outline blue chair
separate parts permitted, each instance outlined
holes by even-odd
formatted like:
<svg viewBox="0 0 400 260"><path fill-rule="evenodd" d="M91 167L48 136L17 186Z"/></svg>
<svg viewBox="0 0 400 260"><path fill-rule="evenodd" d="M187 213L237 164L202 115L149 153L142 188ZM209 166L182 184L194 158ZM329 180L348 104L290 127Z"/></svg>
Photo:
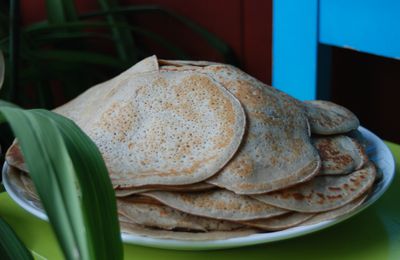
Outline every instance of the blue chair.
<svg viewBox="0 0 400 260"><path fill-rule="evenodd" d="M274 86L302 100L317 99L329 99L331 46L341 47L400 60L400 0L394 0L273 0L273 41L272 82Z"/></svg>

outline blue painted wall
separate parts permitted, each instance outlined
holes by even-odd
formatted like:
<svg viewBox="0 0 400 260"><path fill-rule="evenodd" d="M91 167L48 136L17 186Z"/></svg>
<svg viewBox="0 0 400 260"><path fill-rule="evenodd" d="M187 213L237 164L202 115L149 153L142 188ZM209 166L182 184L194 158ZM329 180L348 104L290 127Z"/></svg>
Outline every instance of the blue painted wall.
<svg viewBox="0 0 400 260"><path fill-rule="evenodd" d="M317 50L318 38L318 0L306 0L302 1L294 0L275 0L273 3L273 42L272 46L273 50L272 66L273 70L272 79L272 85L280 89L301 100L312 99L316 97Z"/></svg>
<svg viewBox="0 0 400 260"><path fill-rule="evenodd" d="M328 44L392 58L400 59L400 0L332 0L320 0L320 23L319 27L320 41L322 43Z"/></svg>

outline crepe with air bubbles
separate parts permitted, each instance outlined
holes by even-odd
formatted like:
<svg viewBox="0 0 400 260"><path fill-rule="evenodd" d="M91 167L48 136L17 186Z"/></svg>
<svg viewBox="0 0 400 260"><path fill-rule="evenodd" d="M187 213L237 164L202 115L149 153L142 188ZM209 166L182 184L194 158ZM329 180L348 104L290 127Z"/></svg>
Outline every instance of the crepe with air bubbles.
<svg viewBox="0 0 400 260"><path fill-rule="evenodd" d="M196 73L155 71L132 73L129 77L123 73L121 77L94 87L66 105L54 111L73 119L95 143L99 149L107 166L114 187L119 188L150 185L183 185L196 183L205 180L218 172L235 154L241 143L246 124L246 118L241 104L233 95L217 82L207 75ZM17 146L13 145L7 155L8 164L21 168L21 156L17 156ZM87 103L89 99L91 105L75 105Z"/></svg>
<svg viewBox="0 0 400 260"><path fill-rule="evenodd" d="M307 115L301 102L272 87L266 85L232 66L221 64L212 64L202 63L200 67L196 62L186 62L172 61L167 64L176 64L175 69L170 65L166 67L160 65L160 70L172 71L178 68L182 73L187 72L207 74L222 85L234 95L242 104L246 113L248 124L241 148L231 161L216 175L207 182L239 194L259 194L279 189L305 181L317 174L320 167L320 159L318 153L311 143L310 134Z"/></svg>
<svg viewBox="0 0 400 260"><path fill-rule="evenodd" d="M252 196L256 199L267 204L286 209L300 212L311 213L321 212L335 209L343 206L366 193L372 186L376 177L376 168L374 164L369 162L361 169L346 175L336 176L323 175L317 176L310 181L287 188L282 190L260 195Z"/></svg>
<svg viewBox="0 0 400 260"><path fill-rule="evenodd" d="M318 151L319 155L320 155L322 164L320 169L319 174L326 174L330 175L335 174L347 174L360 169L368 162L368 158L366 154L365 150L361 144L353 138L343 135L337 135L333 136L316 136L312 137L312 142Z"/></svg>

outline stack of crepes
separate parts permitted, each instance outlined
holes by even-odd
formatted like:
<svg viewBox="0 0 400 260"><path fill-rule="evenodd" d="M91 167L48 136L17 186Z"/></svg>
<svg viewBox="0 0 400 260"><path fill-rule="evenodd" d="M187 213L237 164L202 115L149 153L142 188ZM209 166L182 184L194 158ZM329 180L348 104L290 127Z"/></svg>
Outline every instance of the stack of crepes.
<svg viewBox="0 0 400 260"><path fill-rule="evenodd" d="M217 239L249 235L253 233L277 231L300 225L309 225L346 214L360 206L367 197L376 177L376 168L366 155L361 135L357 131L359 122L356 116L345 108L327 101L299 101L229 65L207 62L159 60L153 55L113 79L95 86L73 100L54 111L75 121L98 146L106 163L116 194L122 231L159 238L198 240ZM8 164L26 173L24 162L16 142L9 150L6 157ZM25 173L19 176L28 190L34 194L33 186Z"/></svg>

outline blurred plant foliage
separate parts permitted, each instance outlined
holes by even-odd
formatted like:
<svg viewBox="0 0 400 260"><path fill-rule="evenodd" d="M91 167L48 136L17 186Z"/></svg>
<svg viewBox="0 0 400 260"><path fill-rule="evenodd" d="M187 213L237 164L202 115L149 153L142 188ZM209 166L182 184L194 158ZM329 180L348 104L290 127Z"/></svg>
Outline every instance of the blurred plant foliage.
<svg viewBox="0 0 400 260"><path fill-rule="evenodd" d="M186 59L190 58L181 47L158 34L144 28L128 22L128 18L146 14L166 16L179 22L201 36L210 46L220 53L226 63L237 64L237 60L231 48L224 42L214 35L192 21L172 11L160 6L152 5L129 5L120 6L117 0L97 0L100 10L89 13L77 13L74 0L46 0L47 20L23 27L20 26L20 11L18 7L18 0L11 0L9 4L3 0L0 7L0 49L4 52L7 68L4 87L0 94L0 98L18 104L23 107L28 107L54 108L54 84L65 100L69 100L96 83L103 81L115 74L124 70L141 59L152 54L152 51L137 43L139 38L146 38L164 48L178 59ZM110 46L113 50L105 52L97 49L98 45L103 46Z"/></svg>

